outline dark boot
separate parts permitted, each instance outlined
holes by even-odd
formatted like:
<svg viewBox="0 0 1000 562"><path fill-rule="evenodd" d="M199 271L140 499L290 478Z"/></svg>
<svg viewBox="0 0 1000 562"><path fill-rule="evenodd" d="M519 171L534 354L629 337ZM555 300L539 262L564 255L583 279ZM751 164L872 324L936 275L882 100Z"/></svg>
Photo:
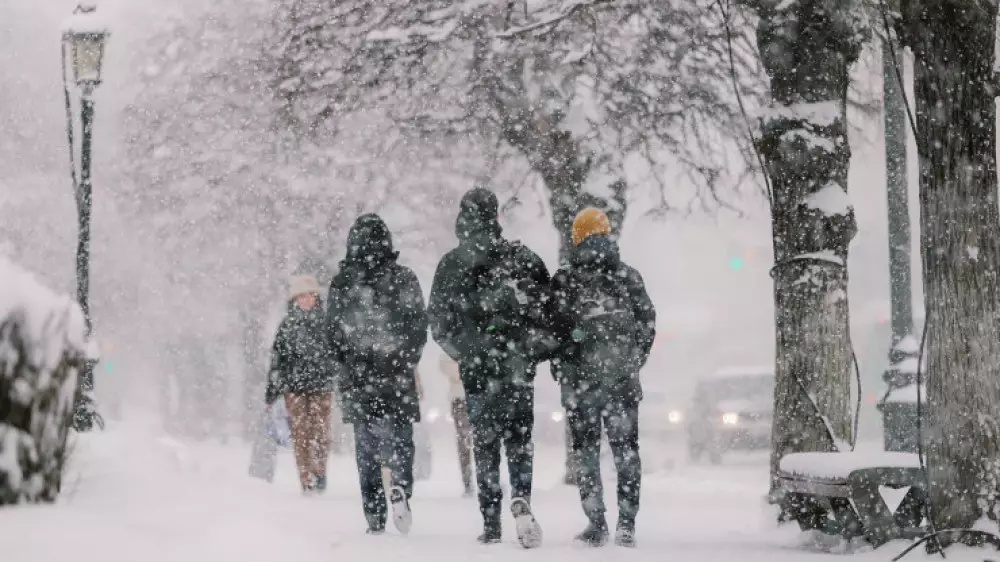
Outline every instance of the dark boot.
<svg viewBox="0 0 1000 562"><path fill-rule="evenodd" d="M370 515L366 515L366 519L368 524L368 529L366 530L366 534L373 535L380 535L384 533L385 527L385 523L384 518L382 518L377 515L372 514Z"/></svg>
<svg viewBox="0 0 1000 562"><path fill-rule="evenodd" d="M494 520L489 520L484 523L484 532L477 537L477 541L482 544L496 544L501 542L502 534L500 518L498 517Z"/></svg>
<svg viewBox="0 0 1000 562"><path fill-rule="evenodd" d="M633 548L636 546L635 535L635 527L634 520L620 517L617 526L615 540L615 544L622 547Z"/></svg>
<svg viewBox="0 0 1000 562"><path fill-rule="evenodd" d="M599 519L592 519L590 523L585 530L576 536L575 540L593 547L603 547L607 542L609 533L607 524L603 517Z"/></svg>

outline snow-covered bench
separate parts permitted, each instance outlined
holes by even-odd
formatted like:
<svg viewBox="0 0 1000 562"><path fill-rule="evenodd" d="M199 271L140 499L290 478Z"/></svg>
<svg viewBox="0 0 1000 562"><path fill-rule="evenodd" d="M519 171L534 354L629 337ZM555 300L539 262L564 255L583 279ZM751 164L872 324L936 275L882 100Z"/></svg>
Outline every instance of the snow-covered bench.
<svg viewBox="0 0 1000 562"><path fill-rule="evenodd" d="M797 521L803 530L815 530L847 538L864 537L876 548L891 540L899 538L917 538L927 531L922 527L924 503L926 499L923 476L917 454L894 452L795 453L784 456L779 465L779 484L785 495L788 516ZM893 510L888 506L879 488L901 489L909 488L901 502Z"/></svg>

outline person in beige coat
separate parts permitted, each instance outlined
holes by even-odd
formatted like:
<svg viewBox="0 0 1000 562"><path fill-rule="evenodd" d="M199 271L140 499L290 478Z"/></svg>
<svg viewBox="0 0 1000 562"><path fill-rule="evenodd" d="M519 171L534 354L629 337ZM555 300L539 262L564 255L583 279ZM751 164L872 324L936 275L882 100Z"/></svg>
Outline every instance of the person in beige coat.
<svg viewBox="0 0 1000 562"><path fill-rule="evenodd" d="M456 440L465 497L474 495L472 465L472 438L463 385L458 364L445 354L443 352L440 357L440 370L447 377L449 385L449 395L451 411L455 426L456 434Z"/></svg>
<svg viewBox="0 0 1000 562"><path fill-rule="evenodd" d="M334 350L326 335L327 324L319 294L320 288L315 278L308 275L300 275L290 278L288 312L279 327L273 345L265 401L268 407L283 397L288 413L297 466L303 492L307 494L321 493L326 490L330 416L334 387L340 368Z"/></svg>

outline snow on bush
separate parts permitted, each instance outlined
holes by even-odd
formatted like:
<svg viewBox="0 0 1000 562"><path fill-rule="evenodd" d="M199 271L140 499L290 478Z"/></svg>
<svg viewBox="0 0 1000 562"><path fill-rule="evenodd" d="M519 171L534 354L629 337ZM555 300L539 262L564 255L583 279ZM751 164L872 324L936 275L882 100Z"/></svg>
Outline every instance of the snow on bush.
<svg viewBox="0 0 1000 562"><path fill-rule="evenodd" d="M39 283L36 277L0 255L0 505L24 502L54 501L58 494L79 369L83 362L86 330L83 315L77 304L67 296L57 294Z"/></svg>

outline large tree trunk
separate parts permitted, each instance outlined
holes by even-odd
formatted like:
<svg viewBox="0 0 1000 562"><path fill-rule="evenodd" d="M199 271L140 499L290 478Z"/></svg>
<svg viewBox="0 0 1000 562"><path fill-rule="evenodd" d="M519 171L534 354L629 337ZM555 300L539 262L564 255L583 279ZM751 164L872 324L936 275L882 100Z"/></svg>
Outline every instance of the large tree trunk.
<svg viewBox="0 0 1000 562"><path fill-rule="evenodd" d="M526 58L504 61L499 69L483 66L480 92L485 103L491 105L497 116L497 132L502 140L525 157L534 172L540 175L548 192L553 224L559 236L559 265L567 265L572 247L572 224L577 212L589 206L600 208L608 214L613 236L617 237L620 233L627 207L627 182L624 177L616 178L607 188L608 197L604 197L588 192L586 188L595 164L595 157L580 140L564 127L565 113L532 100L524 81ZM484 35L477 40L474 48L480 57L493 57L492 36Z"/></svg>
<svg viewBox="0 0 1000 562"><path fill-rule="evenodd" d="M582 208L579 198L590 171L591 162L582 152L579 145L568 132L554 131L543 135L533 143L537 148L528 157L533 169L540 174L548 191L553 224L559 235L559 259L561 265L567 263L572 241L571 227L576 214Z"/></svg>
<svg viewBox="0 0 1000 562"><path fill-rule="evenodd" d="M998 339L998 315L1000 308L997 279L1000 251L997 190L995 90L993 64L997 3L972 0L923 0L904 3L904 34L915 55L914 86L920 160L921 241L927 329L928 426L925 436L934 515L939 528L969 527L982 515L982 506L996 502L1000 473L1000 343Z"/></svg>
<svg viewBox="0 0 1000 562"><path fill-rule="evenodd" d="M620 233L627 206L627 181L621 177L608 186L609 197L603 197L585 190L592 166L592 158L570 132L561 130L551 125L552 119L525 111L515 111L510 113L504 133L506 141L526 157L534 171L540 175L548 191L553 224L559 236L559 261L561 265L567 264L572 246L572 223L577 213L585 207L598 207L608 214L613 230L612 235L617 237Z"/></svg>
<svg viewBox="0 0 1000 562"><path fill-rule="evenodd" d="M851 389L852 355L848 331L847 264L848 246L857 228L847 194L847 180L850 156L846 123L846 105L850 68L860 54L862 36L857 18L861 11L851 0L797 0L779 2L766 0L756 3L760 17L757 42L771 83L772 103L763 120L760 145L771 187L772 224L775 256L774 281L776 339L776 387L771 462L772 493L780 460L787 453L837 450L851 438Z"/></svg>

